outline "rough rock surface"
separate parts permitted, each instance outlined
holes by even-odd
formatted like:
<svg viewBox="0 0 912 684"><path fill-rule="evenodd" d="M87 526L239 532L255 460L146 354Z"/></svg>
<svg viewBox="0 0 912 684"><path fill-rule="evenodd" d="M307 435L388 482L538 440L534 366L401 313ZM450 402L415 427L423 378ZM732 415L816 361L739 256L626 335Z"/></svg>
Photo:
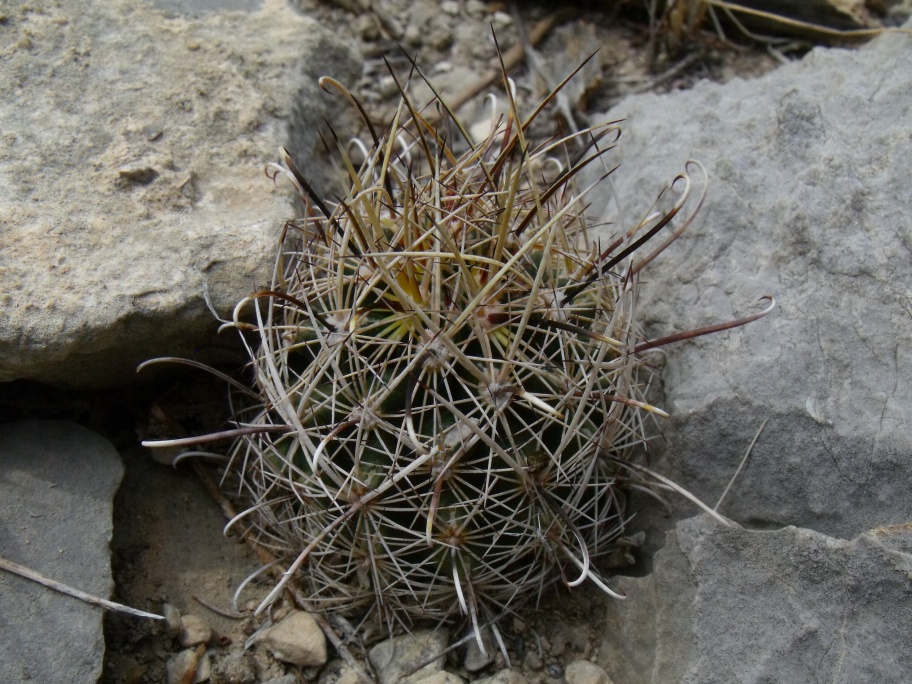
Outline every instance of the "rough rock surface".
<svg viewBox="0 0 912 684"><path fill-rule="evenodd" d="M253 641L268 649L278 660L303 667L319 667L327 662L327 648L325 636L313 616L303 611L292 611L280 621L257 634Z"/></svg>
<svg viewBox="0 0 912 684"><path fill-rule="evenodd" d="M332 99L318 90L317 78L328 73L346 81L356 79L361 66L350 47L281 0L232 4L252 11L167 12L140 0L95 1L76 4L40 0L4 4L0 33L0 187L4 188L0 209L0 296L5 323L0 334L0 381L26 378L66 386L95 387L133 381L136 363L157 355L190 354L215 343L215 323L204 302L204 283L219 314L225 317L241 297L269 282L276 239L284 221L293 216L287 193L263 175L264 164L275 159L277 146L286 145L305 167L314 146L317 125ZM165 4L205 10L205 1Z"/></svg>
<svg viewBox="0 0 912 684"><path fill-rule="evenodd" d="M112 536L112 500L124 470L115 448L101 436L73 423L61 421L24 421L0 426L0 553L3 557L65 584L102 598L110 597L113 587L108 546ZM28 580L0 571L0 682L95 682L101 676L105 647L102 629L102 609L56 592Z"/></svg>
<svg viewBox="0 0 912 684"><path fill-rule="evenodd" d="M645 579L620 578L619 587L630 595L628 601L609 603L609 618L599 660L615 681L633 684L672 682L700 684L751 682L906 682L912 667L908 638L912 623L912 525L881 527L847 542L794 526L774 531L751 531L724 527L705 515L681 522L656 557L655 571Z"/></svg>
<svg viewBox="0 0 912 684"><path fill-rule="evenodd" d="M780 305L767 319L736 330L669 347L663 377L664 403L674 419L661 425L667 446L658 469L713 505L735 471L761 421L770 420L721 510L736 520L758 528L796 525L849 539L875 526L907 522L912 502L912 412L912 353L912 195L908 187L912 107L912 35L887 34L856 50L820 49L761 78L719 85L703 82L687 92L630 97L606 115L626 119L617 155L608 157L623 164L612 178L627 224L645 213L664 181L668 183L690 158L702 160L710 177L703 214L684 236L645 271L640 307L651 338L738 317L759 309L758 296L775 295Z"/></svg>
<svg viewBox="0 0 912 684"><path fill-rule="evenodd" d="M493 676L475 680L479 684L527 684L527 679L519 672L513 669L506 669L498 672Z"/></svg>
<svg viewBox="0 0 912 684"><path fill-rule="evenodd" d="M395 684L401 681L417 682L442 670L444 665L444 656L434 659L435 655L443 653L448 645L449 632L445 628L436 630L416 630L409 634L383 641L370 649L369 658L378 675L381 684ZM416 666L428 660L433 659L430 663L413 672Z"/></svg>
<svg viewBox="0 0 912 684"><path fill-rule="evenodd" d="M596 664L586 660L578 660L569 664L565 671L564 677L566 684L613 684L610 678L604 670Z"/></svg>

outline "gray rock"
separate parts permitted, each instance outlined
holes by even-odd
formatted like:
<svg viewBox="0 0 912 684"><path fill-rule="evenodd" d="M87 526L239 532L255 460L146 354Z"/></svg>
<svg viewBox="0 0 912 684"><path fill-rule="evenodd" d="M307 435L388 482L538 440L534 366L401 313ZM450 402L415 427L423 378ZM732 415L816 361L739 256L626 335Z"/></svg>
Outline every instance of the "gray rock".
<svg viewBox="0 0 912 684"><path fill-rule="evenodd" d="M272 678L263 682L263 684L299 684L299 679L294 675L284 675L284 676Z"/></svg>
<svg viewBox="0 0 912 684"><path fill-rule="evenodd" d="M493 676L475 680L475 684L527 684L527 680L521 673L516 670L510 669L506 669L498 672Z"/></svg>
<svg viewBox="0 0 912 684"><path fill-rule="evenodd" d="M492 663L495 657L497 647L491 638L489 630L484 630L482 634L482 640L486 651L483 653L478 643L477 639L473 638L466 643L466 651L463 660L463 666L468 672L473 673L480 671Z"/></svg>
<svg viewBox="0 0 912 684"><path fill-rule="evenodd" d="M386 640L377 644L370 649L369 656L370 661L376 670L381 684L396 684L401 681L415 682L443 670L445 660L443 653L447 647L449 635L446 629L436 630L417 630L405 635ZM416 666L432 658L430 663L412 673Z"/></svg>
<svg viewBox="0 0 912 684"><path fill-rule="evenodd" d="M200 649L188 648L169 657L166 664L166 678L167 684L184 684L189 681L195 684L206 681L211 677L211 664L209 655Z"/></svg>
<svg viewBox="0 0 912 684"><path fill-rule="evenodd" d="M181 631L179 635L179 639L182 646L187 647L195 646L208 643L212 636L212 629L208 622L198 615L192 614L187 614L180 617L181 625Z"/></svg>
<svg viewBox="0 0 912 684"><path fill-rule="evenodd" d="M680 522L656 558L654 574L642 579L617 578L629 599L609 603L605 639L600 651L600 664L616 681L631 684L675 682L701 684L748 682L906 682L912 667L908 638L912 625L912 529L907 525L878 528L847 542L794 526L775 531L751 531L724 527L704 516Z"/></svg>
<svg viewBox="0 0 912 684"><path fill-rule="evenodd" d="M361 678L355 669L348 665L344 660L339 659L335 659L330 661L321 669L318 680L318 684L362 684Z"/></svg>
<svg viewBox="0 0 912 684"><path fill-rule="evenodd" d="M51 578L104 599L110 596L113 589L108 546L112 535L112 500L124 470L115 448L104 438L74 423L59 421L24 421L0 426L0 555ZM0 682L95 682L101 677L105 647L102 629L103 610L16 576L0 571Z"/></svg>
<svg viewBox="0 0 912 684"><path fill-rule="evenodd" d="M270 651L277 660L304 667L316 667L324 665L327 660L327 649L325 636L313 616L303 611L292 611L284 618L274 625L259 632L254 638L254 642L260 644Z"/></svg>
<svg viewBox="0 0 912 684"><path fill-rule="evenodd" d="M445 671L441 671L419 679L413 679L409 678L408 681L413 681L417 684L464 684L464 680L456 674Z"/></svg>
<svg viewBox="0 0 912 684"><path fill-rule="evenodd" d="M612 684L612 681L604 669L596 664L586 660L578 660L569 664L566 669L564 677L566 684Z"/></svg>
<svg viewBox="0 0 912 684"><path fill-rule="evenodd" d="M239 299L270 281L276 241L284 221L294 216L287 189L265 178L264 168L282 144L309 170L318 125L330 105L341 101L319 91L317 77L329 74L351 83L361 67L350 47L284 2L274 0L253 11L165 12L139 0L93 1L77 4L42 1L6 3L0 71L4 74L4 97L0 99L0 224L0 294L5 323L0 333L0 381L24 378L65 386L100 387L134 380L136 363L157 355L192 354L202 347L229 343L215 336L217 326L204 301L204 283L220 316L228 315Z"/></svg>
<svg viewBox="0 0 912 684"><path fill-rule="evenodd" d="M162 607L162 614L165 619L166 628L168 635L172 638L179 638L183 629L182 621L182 617L179 609L172 604L165 602Z"/></svg>
<svg viewBox="0 0 912 684"><path fill-rule="evenodd" d="M667 347L662 406L674 417L661 425L668 446L658 463L659 470L713 505L723 491L762 420L771 419L722 509L727 515L752 526L773 527L794 524L848 539L876 525L906 522L912 502L912 416L912 359L907 346L912 332L912 194L909 190L912 102L912 35L886 34L857 50L815 49L807 57L756 80L699 84L691 91L630 97L606 115L626 119L617 155L608 154L609 163L623 162L612 181L627 226L643 215L661 188L692 158L702 160L709 174L709 190L701 218L644 272L640 310L652 338L742 316L760 308L755 303L760 295L776 295L780 306L768 318L740 329Z"/></svg>

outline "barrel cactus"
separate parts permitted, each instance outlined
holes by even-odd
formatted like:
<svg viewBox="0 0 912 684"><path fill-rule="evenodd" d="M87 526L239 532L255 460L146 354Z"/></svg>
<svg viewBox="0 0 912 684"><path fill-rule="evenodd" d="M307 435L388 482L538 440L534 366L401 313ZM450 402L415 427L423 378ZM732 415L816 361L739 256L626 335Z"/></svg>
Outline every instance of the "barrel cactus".
<svg viewBox="0 0 912 684"><path fill-rule="evenodd" d="M416 110L403 90L403 101L390 127L367 144L342 144L331 135L349 191L332 203L318 197L288 156L273 170L291 180L303 200L303 217L285 226L271 287L242 300L230 325L240 329L252 359L254 402L241 407L225 485L246 507L235 522L255 529L258 541L287 562L288 570L261 607L269 605L292 578L302 585L313 607L329 611L372 613L390 626L465 615L475 625L492 622L557 579L572 587L589 580L611 594L592 561L612 551L625 523L622 481L644 477L630 454L644 439L644 416L663 413L644 402L643 351L656 344L644 341L636 321L637 273L664 245L643 256L643 246L676 218L692 190L687 172L676 178L677 199L639 224L596 235L583 215L588 191L612 172L604 162L620 132L615 122L533 147L526 135L541 107L523 121L512 104L478 141L437 101L438 109ZM578 191L573 184L584 168L601 169L594 184ZM324 78L322 84L355 100L338 82Z"/></svg>

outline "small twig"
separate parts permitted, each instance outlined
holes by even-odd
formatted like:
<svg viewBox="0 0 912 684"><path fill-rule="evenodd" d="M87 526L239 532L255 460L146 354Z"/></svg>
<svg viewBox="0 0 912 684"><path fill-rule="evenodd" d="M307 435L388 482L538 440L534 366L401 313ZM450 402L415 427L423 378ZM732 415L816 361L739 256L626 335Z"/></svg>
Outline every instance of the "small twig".
<svg viewBox="0 0 912 684"><path fill-rule="evenodd" d="M195 594L191 594L191 597L201 605L213 612L221 616L231 619L244 619L250 615L251 611L237 612L221 608Z"/></svg>
<svg viewBox="0 0 912 684"><path fill-rule="evenodd" d="M455 112L462 106L474 98L484 90L502 78L502 73L499 60L495 60L492 69L485 73L482 77L448 100L448 104L451 111ZM560 10L538 22L528 33L528 44L532 46L536 45L557 25L569 15L569 10ZM518 42L503 55L503 65L507 71L511 71L521 63L525 54L522 44ZM434 114L426 117L429 123L436 123L442 115Z"/></svg>
<svg viewBox="0 0 912 684"><path fill-rule="evenodd" d="M705 56L702 52L693 52L683 58L674 65L665 71L644 83L627 91L626 95L649 92L666 81L675 77L688 69Z"/></svg>
<svg viewBox="0 0 912 684"><path fill-rule="evenodd" d="M163 616L138 610L112 601L92 595L57 581L51 579L35 571L13 562L0 557L0 569L30 580L64 594L78 599L90 604L99 606L107 610L125 613L136 616L160 620L165 620Z"/></svg>

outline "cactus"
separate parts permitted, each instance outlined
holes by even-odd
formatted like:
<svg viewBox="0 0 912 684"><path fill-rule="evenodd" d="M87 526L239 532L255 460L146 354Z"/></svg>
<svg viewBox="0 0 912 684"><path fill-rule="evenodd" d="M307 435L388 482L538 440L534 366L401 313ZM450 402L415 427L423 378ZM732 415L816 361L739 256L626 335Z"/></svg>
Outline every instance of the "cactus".
<svg viewBox="0 0 912 684"><path fill-rule="evenodd" d="M592 561L614 550L625 523L623 482L648 477L630 458L634 447L644 441L644 416L663 413L644 401L643 352L668 340L644 342L636 318L637 273L693 219L692 214L664 244L642 258L643 246L679 214L692 192L688 173L680 174L674 206L606 239L592 232L584 215L586 193L611 173L603 161L621 134L616 121L535 147L527 139L528 128L548 100L523 122L508 89L509 111L477 142L445 107L439 122L410 103L405 85L398 113L382 136L371 131L372 145L344 145L332 134L349 191L334 203L321 201L288 156L273 170L290 178L304 202L304 217L285 226L271 288L241 301L230 324L245 331L259 401L240 410L226 483L247 508L234 522L254 527L258 542L289 563L288 571L260 607L271 604L291 578L301 582L313 608L375 614L390 626L464 615L475 624L492 622L558 578L573 587L589 579L612 595ZM602 169L601 177L580 192L573 187L578 174L589 166ZM355 99L336 80L322 79L323 86Z"/></svg>

